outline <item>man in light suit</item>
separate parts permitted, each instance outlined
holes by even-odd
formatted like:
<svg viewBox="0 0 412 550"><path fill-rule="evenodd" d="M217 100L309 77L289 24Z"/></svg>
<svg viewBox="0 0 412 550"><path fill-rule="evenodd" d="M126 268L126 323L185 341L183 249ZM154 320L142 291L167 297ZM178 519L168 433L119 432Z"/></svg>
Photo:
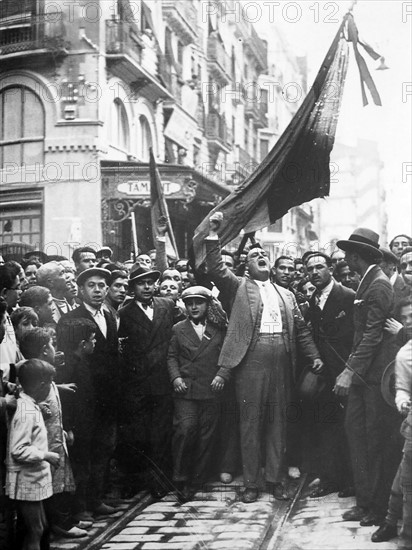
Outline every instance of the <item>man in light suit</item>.
<svg viewBox="0 0 412 550"><path fill-rule="evenodd" d="M103 309L102 305L106 296L109 282L111 275L110 271L100 268L92 267L82 271L77 278L77 282L82 303L76 308L62 316L57 325L64 324L67 319L76 319L83 318L90 319L96 326L95 338L96 342L94 350L90 357L90 371L92 375L93 393L96 397L95 419L93 423L93 445L92 443L90 494L93 494L93 502L87 503L88 509L98 515L112 514L117 510L103 502L106 478L109 462L113 454L116 444L119 373L118 341L116 319L109 311ZM76 456L72 454L73 465L75 468ZM77 445L77 449L81 450L81 446Z"/></svg>
<svg viewBox="0 0 412 550"><path fill-rule="evenodd" d="M336 378L345 368L345 363L351 351L354 331L353 320L353 305L355 294L354 290L344 287L333 279L333 266L331 258L325 254L316 252L306 258L306 269L309 277L316 290L309 302L309 308L305 317L312 331L313 337L325 366L322 377L325 382L325 387L318 397L305 410L306 429L304 430L305 438L308 443L308 454L311 461L311 466L322 482L311 492L310 497L321 497L338 490L341 497L353 495L353 484L348 445L344 428L344 401L339 399L333 392Z"/></svg>
<svg viewBox="0 0 412 550"><path fill-rule="evenodd" d="M389 336L384 330L385 319L391 317L394 304L394 293L390 282L378 265L382 257L379 247L379 235L367 228L357 228L348 240L337 241L337 246L345 251L345 259L351 269L359 273L362 278L354 300L354 338L351 353L346 363L346 367L336 379L335 391L338 396L349 395L345 422L352 462L356 495L356 506L344 513L343 519L347 521L360 521L361 526L379 525L384 519L392 481L396 471L390 471L390 463L394 461L387 456L391 450L396 448L396 441L392 438L397 437L399 426L394 426L392 421L393 413L382 397L380 385L383 371L394 355Z"/></svg>
<svg viewBox="0 0 412 550"><path fill-rule="evenodd" d="M129 284L135 298L119 311L120 322L119 335L122 339L122 366L121 389L122 396L119 427L120 444L119 457L125 470L136 474L142 466L141 456L145 460L143 466L151 470L150 490L155 498L160 498L166 494L170 488L167 481L171 475L171 440L173 409L173 404L167 366L167 353L173 325L175 321L175 302L169 298L154 297L155 285L161 273L137 262L130 271Z"/></svg>
<svg viewBox="0 0 412 550"><path fill-rule="evenodd" d="M286 416L297 412L288 410L288 393L290 389L290 369L294 370L296 363L296 340L305 355L312 362L314 371L320 370L323 365L318 352L292 293L270 282L270 264L265 251L259 247L252 248L248 253L246 261L248 276L237 278L224 264L221 257L218 233L222 213L216 213L210 217L210 233L206 241L207 257L206 262L208 273L231 308L228 329L219 358L219 374L227 379L233 373L240 416L241 449L245 490L242 499L246 504L257 500L261 483L261 469L265 466L265 477L276 497L285 498L282 482L285 470Z"/></svg>

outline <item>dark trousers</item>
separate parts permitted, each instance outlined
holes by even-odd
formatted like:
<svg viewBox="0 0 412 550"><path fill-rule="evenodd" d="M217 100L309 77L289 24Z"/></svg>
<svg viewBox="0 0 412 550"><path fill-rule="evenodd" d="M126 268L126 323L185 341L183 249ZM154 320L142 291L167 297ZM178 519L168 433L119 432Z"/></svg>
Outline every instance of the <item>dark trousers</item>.
<svg viewBox="0 0 412 550"><path fill-rule="evenodd" d="M240 462L239 458L240 454L239 417L238 407L236 399L235 386L231 380L225 386L220 403L220 415L218 431L219 432L217 450L217 456L215 462L215 468L218 473L225 473L236 474L239 470L240 466Z"/></svg>
<svg viewBox="0 0 412 550"><path fill-rule="evenodd" d="M92 510L98 507L102 502L106 489L109 466L109 462L113 455L116 444L117 430L116 420L105 416L96 415L94 424L90 434L82 434L76 440L76 433L73 447L70 450L70 458L76 484L76 504L79 511Z"/></svg>
<svg viewBox="0 0 412 550"><path fill-rule="evenodd" d="M386 511L392 482L396 471L393 456L398 444L396 436L399 432L399 426L392 425L388 420L393 418L393 412L383 399L380 386L364 386L352 384L349 393L345 422L352 464L356 495L357 506L368 508L377 514L383 517Z"/></svg>
<svg viewBox="0 0 412 550"><path fill-rule="evenodd" d="M215 400L191 400L174 398L173 432L172 446L173 462L173 481L192 481L197 484L204 482L207 478L208 469L213 452L216 433L219 417L219 402Z"/></svg>
<svg viewBox="0 0 412 550"><path fill-rule="evenodd" d="M267 482L280 482L284 472L285 465L286 435L286 408L288 400L290 373L289 375L290 363L282 335L260 336L256 344L252 345L241 364L235 370L235 385L240 417L240 437L243 473L245 487L259 487L261 483L261 469L265 466L265 477Z"/></svg>
<svg viewBox="0 0 412 550"><path fill-rule="evenodd" d="M119 445L117 453L119 464L122 470L130 474L136 473L143 468L150 470L154 487L161 486L170 479L172 467L171 452L172 423L173 415L173 400L171 395L143 395L136 392L128 397L127 409L128 413L126 416L126 407L122 412L119 430Z"/></svg>

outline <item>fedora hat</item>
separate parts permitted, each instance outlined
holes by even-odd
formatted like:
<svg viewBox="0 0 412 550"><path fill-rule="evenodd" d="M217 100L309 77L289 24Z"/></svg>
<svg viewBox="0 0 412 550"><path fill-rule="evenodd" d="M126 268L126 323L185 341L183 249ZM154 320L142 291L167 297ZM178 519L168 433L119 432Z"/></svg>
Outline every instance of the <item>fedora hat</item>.
<svg viewBox="0 0 412 550"><path fill-rule="evenodd" d="M184 290L180 298L184 301L188 299L195 298L200 298L204 300L209 300L212 296L212 294L210 290L205 287L201 286L193 286Z"/></svg>
<svg viewBox="0 0 412 550"><path fill-rule="evenodd" d="M396 391L395 388L395 359L388 364L383 373L381 380L381 392L383 397L388 404L393 407L396 407L395 400Z"/></svg>
<svg viewBox="0 0 412 550"><path fill-rule="evenodd" d="M93 267L83 270L77 277L76 281L79 286L83 285L90 277L97 276L103 277L108 285L110 284L111 272L105 269L97 267Z"/></svg>
<svg viewBox="0 0 412 550"><path fill-rule="evenodd" d="M129 282L134 282L140 279L148 277L156 281L158 280L161 274L159 270L153 270L148 267L144 266L137 262L133 266L130 272L129 277Z"/></svg>
<svg viewBox="0 0 412 550"><path fill-rule="evenodd" d="M341 250L348 251L361 251L367 252L372 255L376 259L382 259L383 256L379 245L379 235L370 229L364 228L356 228L348 240L339 240L336 244Z"/></svg>

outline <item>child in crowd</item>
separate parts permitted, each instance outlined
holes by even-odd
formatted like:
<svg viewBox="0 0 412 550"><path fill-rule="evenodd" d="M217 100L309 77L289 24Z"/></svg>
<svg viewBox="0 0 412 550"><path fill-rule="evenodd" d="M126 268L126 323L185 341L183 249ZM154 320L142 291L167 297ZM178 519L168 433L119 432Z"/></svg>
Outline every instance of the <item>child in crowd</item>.
<svg viewBox="0 0 412 550"><path fill-rule="evenodd" d="M224 387L224 380L218 373L218 360L225 333L226 317L218 302L213 299L210 289L200 286L192 286L183 291L182 296L189 318L174 325L168 353L168 369L174 392L174 409L172 451L173 455L173 478L176 484L180 501L186 503L193 495L195 490L206 480L208 468L213 451L219 416L219 405L217 397Z"/></svg>
<svg viewBox="0 0 412 550"><path fill-rule="evenodd" d="M49 394L39 403L44 419L47 432L49 450L57 453L59 457L59 467L52 469L52 479L53 497L47 502L45 507L51 530L58 535L70 538L79 538L87 535L86 529L75 526L76 522L72 517L72 498L70 493L74 493L75 489L74 479L68 455L67 444L73 442L73 434L71 430L64 432L61 403L58 388L54 382L50 386ZM38 358L53 364L55 355L55 351L52 344L52 337L49 330L39 327L26 332L20 342L21 350L26 359ZM90 527L90 523L81 527Z"/></svg>
<svg viewBox="0 0 412 550"><path fill-rule="evenodd" d="M18 346L17 355L18 355L17 360L20 361L24 359L24 357L19 349L20 341L24 334L28 331L38 326L38 317L34 309L30 307L24 306L25 307L20 307L13 311L10 317L14 330L16 336L17 348Z"/></svg>
<svg viewBox="0 0 412 550"><path fill-rule="evenodd" d="M95 335L96 327L91 320L83 318L64 319L59 323L57 336L59 349L63 351L65 356L65 364L59 374L59 380L63 382L70 381L75 383L77 388L71 403L71 413L74 430L74 443L71 449L71 456L76 484L76 493L75 497L77 513L75 517L80 520L87 521L93 518L91 511L93 504L92 475L94 467L92 460L92 452L95 428L96 404L96 398L92 375L89 363L89 357L93 352L95 344Z"/></svg>
<svg viewBox="0 0 412 550"><path fill-rule="evenodd" d="M47 432L39 404L49 395L55 370L53 366L44 361L33 359L24 362L19 369L19 381L23 389L17 401L17 409L11 422L7 455L6 493L10 499L14 500L25 527L23 550L40 550L42 540L47 545L48 534L44 503L53 495L51 470L50 466L59 467L59 454L48 450Z"/></svg>

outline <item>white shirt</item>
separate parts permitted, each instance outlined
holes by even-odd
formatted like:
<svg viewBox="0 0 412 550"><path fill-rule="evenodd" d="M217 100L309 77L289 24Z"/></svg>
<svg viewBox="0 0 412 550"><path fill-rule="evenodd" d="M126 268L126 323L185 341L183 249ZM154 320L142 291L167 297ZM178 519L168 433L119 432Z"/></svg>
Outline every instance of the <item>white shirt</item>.
<svg viewBox="0 0 412 550"><path fill-rule="evenodd" d="M264 281L254 280L258 286L263 304L263 309L260 328L260 333L282 333L282 320L278 295L276 290L270 280Z"/></svg>
<svg viewBox="0 0 412 550"><path fill-rule="evenodd" d="M196 324L191 320L190 319L191 324L200 340L202 340L206 328L206 324L204 324L200 323Z"/></svg>
<svg viewBox="0 0 412 550"><path fill-rule="evenodd" d="M333 287L334 283L333 278L328 285L321 290L318 291L318 304L317 304L320 309L323 310L327 300Z"/></svg>
<svg viewBox="0 0 412 550"><path fill-rule="evenodd" d="M153 305L149 304L147 304L146 309L143 305L141 301L135 300L135 302L146 315L152 322L153 320L154 312Z"/></svg>
<svg viewBox="0 0 412 550"><path fill-rule="evenodd" d="M84 304L85 308L89 311L93 318L93 319L98 326L100 330L105 338L107 337L107 326L105 317L103 312L102 309L97 309L85 303Z"/></svg>
<svg viewBox="0 0 412 550"><path fill-rule="evenodd" d="M9 381L10 364L15 364L17 361L17 357L18 349L14 329L10 317L8 313L6 313L6 326L4 339L0 345L0 369L3 373L3 382Z"/></svg>

